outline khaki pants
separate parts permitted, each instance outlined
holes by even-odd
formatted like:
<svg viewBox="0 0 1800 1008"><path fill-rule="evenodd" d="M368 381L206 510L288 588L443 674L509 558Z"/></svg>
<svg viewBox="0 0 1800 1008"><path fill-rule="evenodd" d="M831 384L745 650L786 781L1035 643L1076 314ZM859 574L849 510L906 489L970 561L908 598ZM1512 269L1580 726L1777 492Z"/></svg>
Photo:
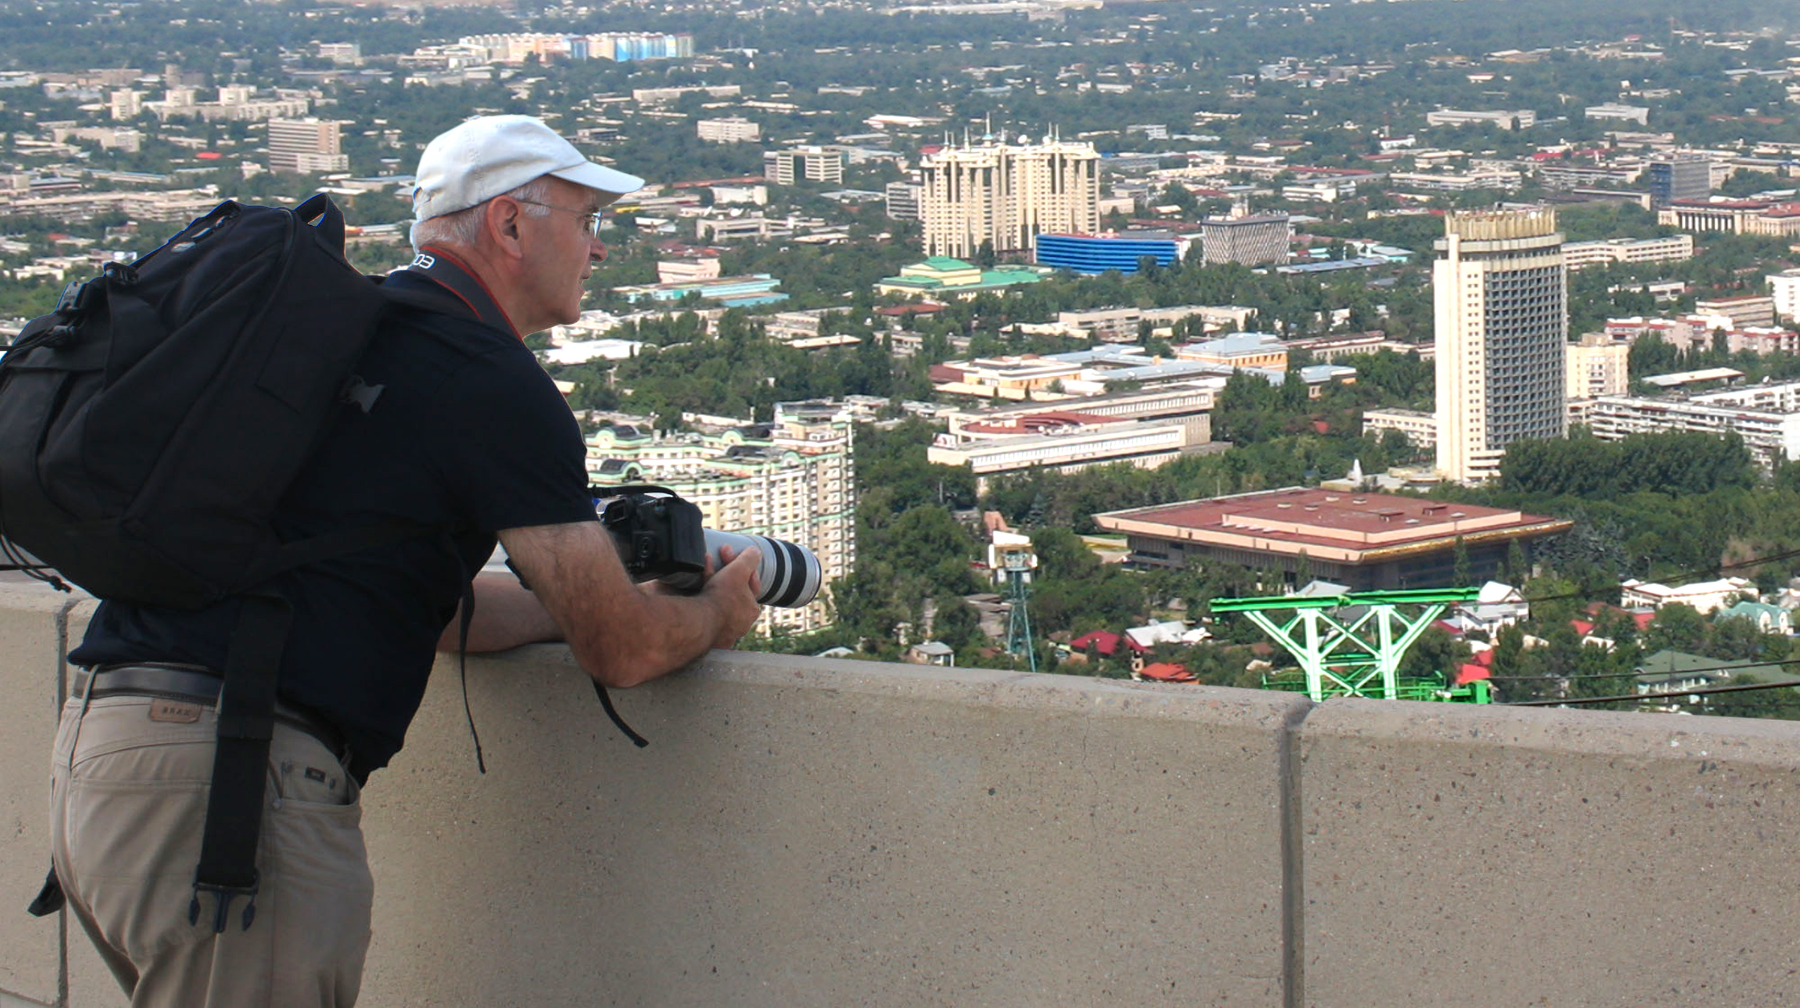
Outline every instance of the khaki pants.
<svg viewBox="0 0 1800 1008"><path fill-rule="evenodd" d="M372 883L361 832L358 787L324 744L296 728L277 722L272 743L258 860L260 886L253 925L242 928L243 896L233 901L227 930L214 934L214 896L202 896L200 920L190 925L188 915L213 762L216 713L207 706L129 696L69 700L62 713L52 772L52 854L71 911L137 1008L249 1008L253 1006L348 1008L356 1001L369 935Z"/></svg>

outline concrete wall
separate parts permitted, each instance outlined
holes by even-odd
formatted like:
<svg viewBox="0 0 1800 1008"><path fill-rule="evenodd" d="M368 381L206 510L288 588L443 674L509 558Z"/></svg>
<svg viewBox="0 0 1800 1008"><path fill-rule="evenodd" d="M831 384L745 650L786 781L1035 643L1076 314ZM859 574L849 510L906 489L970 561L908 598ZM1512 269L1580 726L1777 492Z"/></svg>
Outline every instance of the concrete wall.
<svg viewBox="0 0 1800 1008"><path fill-rule="evenodd" d="M453 662L443 663L401 758L371 781L364 814L377 884L374 939L362 1003L373 1005L1089 1006L1093 1005L1769 1005L1800 1003L1800 887L1782 859L1800 804L1800 726L1778 722L1369 702L1314 704L1294 695L732 653L616 698L623 715L653 743L638 751L611 727L564 649L545 646L469 663L469 696L490 772L478 774ZM67 623L78 629L87 611L32 589L0 589L0 676L11 697L0 723L0 1004L123 1005L80 934L18 913L43 877L46 768Z"/></svg>

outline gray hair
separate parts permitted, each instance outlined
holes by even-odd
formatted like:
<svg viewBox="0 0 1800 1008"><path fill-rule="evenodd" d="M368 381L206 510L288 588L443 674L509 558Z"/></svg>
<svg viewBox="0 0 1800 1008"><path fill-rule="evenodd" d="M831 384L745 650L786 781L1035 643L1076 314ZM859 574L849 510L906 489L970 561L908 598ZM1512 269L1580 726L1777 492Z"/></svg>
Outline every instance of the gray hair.
<svg viewBox="0 0 1800 1008"><path fill-rule="evenodd" d="M473 246L479 239L487 200L473 207L416 222L410 228L410 241L416 253L429 243L453 246ZM548 216L550 207L538 205L546 202L552 193L549 176L541 176L502 194L520 201L523 213L536 217Z"/></svg>

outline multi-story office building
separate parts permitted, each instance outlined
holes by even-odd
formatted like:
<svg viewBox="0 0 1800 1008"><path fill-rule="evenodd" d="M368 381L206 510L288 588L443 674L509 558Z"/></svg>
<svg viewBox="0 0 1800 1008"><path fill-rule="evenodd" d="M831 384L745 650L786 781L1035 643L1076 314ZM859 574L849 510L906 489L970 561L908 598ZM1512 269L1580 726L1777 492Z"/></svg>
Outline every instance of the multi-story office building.
<svg viewBox="0 0 1800 1008"><path fill-rule="evenodd" d="M1485 111L1441 109L1426 113L1427 126L1461 126L1477 124L1491 124L1502 130L1525 129L1530 128L1536 124L1536 113L1532 110L1503 110Z"/></svg>
<svg viewBox="0 0 1800 1008"><path fill-rule="evenodd" d="M842 183L845 154L840 150L827 150L817 146L803 146L785 150L764 152L764 177L777 184L790 185L801 180Z"/></svg>
<svg viewBox="0 0 1800 1008"><path fill-rule="evenodd" d="M760 124L740 116L732 116L719 119L703 119L697 121L696 126L698 139L709 142L722 143L753 142L761 139Z"/></svg>
<svg viewBox="0 0 1800 1008"><path fill-rule="evenodd" d="M1249 266L1286 262L1292 233L1290 218L1285 214L1241 214L1236 216L1205 218L1200 223L1200 236L1203 261L1207 264L1238 263Z"/></svg>
<svg viewBox="0 0 1800 1008"><path fill-rule="evenodd" d="M1438 428L1437 467L1447 479L1478 482L1495 476L1507 445L1519 439L1557 437L1566 431L1565 345L1567 341L1566 291L1562 241L1553 210L1453 213L1446 218L1446 237L1438 240L1433 274Z"/></svg>
<svg viewBox="0 0 1800 1008"><path fill-rule="evenodd" d="M1694 256L1694 240L1692 234L1679 234L1663 238L1629 239L1625 238L1565 243L1564 252L1566 269L1573 270L1596 264L1686 261Z"/></svg>
<svg viewBox="0 0 1800 1008"><path fill-rule="evenodd" d="M1780 273L1772 274L1766 277L1777 316L1787 321L1800 323L1800 269L1791 269Z"/></svg>
<svg viewBox="0 0 1800 1008"><path fill-rule="evenodd" d="M921 187L917 182L901 181L888 183L885 189L886 211L888 217L898 220L920 220L920 199Z"/></svg>
<svg viewBox="0 0 1800 1008"><path fill-rule="evenodd" d="M1095 235L1068 235L1044 233L1036 236L1036 261L1041 265L1063 268L1079 273L1097 274L1112 270L1124 273L1136 273L1147 258L1159 266L1173 265L1179 257L1180 243L1168 232L1134 231L1121 234Z"/></svg>
<svg viewBox="0 0 1800 1008"><path fill-rule="evenodd" d="M1435 414L1402 408L1387 408L1383 409L1367 409L1363 411L1363 433L1377 433L1393 430L1400 432L1414 448L1429 448L1437 442L1437 422Z"/></svg>
<svg viewBox="0 0 1800 1008"><path fill-rule="evenodd" d="M1711 168L1709 160L1699 156L1684 155L1653 159L1648 162L1645 175L1650 193L1653 207L1660 209L1678 201L1706 199L1711 190Z"/></svg>
<svg viewBox="0 0 1800 1008"><path fill-rule="evenodd" d="M1596 438L1616 440L1634 433L1689 431L1720 435L1735 431L1758 464L1769 470L1779 463L1800 458L1800 382L1769 385L1756 385L1693 395L1682 398L1609 396L1597 400L1589 412L1589 424Z"/></svg>
<svg viewBox="0 0 1800 1008"><path fill-rule="evenodd" d="M1098 154L1091 144L1050 139L1038 144L997 142L945 149L922 159L919 205L927 254L969 259L981 254L984 244L997 253L1031 250L1035 237L1044 232L1091 234L1098 231Z"/></svg>
<svg viewBox="0 0 1800 1008"><path fill-rule="evenodd" d="M935 464L969 467L975 475L978 492L986 492L990 481L998 475L1042 469L1070 472L1097 465L1126 462L1141 468L1156 468L1179 457L1195 436L1194 428L1178 419L1144 420L1095 416L1068 411L1046 411L1013 418L1011 423L966 423L954 433L940 434L928 450L927 459Z"/></svg>
<svg viewBox="0 0 1800 1008"><path fill-rule="evenodd" d="M1779 312L1773 297L1761 295L1747 295L1735 297L1696 300L1695 314L1721 316L1729 320L1733 327L1769 327L1775 324Z"/></svg>
<svg viewBox="0 0 1800 1008"><path fill-rule="evenodd" d="M506 64L520 64L533 55L544 61L561 58L580 60L605 59L621 62L636 60L680 58L693 56L693 39L689 34L631 33L610 32L585 35L567 35L532 33L491 34L461 37L458 46L480 48L489 61Z"/></svg>
<svg viewBox="0 0 1800 1008"><path fill-rule="evenodd" d="M311 173L348 171L348 156L341 153L341 121L310 119L293 120L272 119L268 121L267 136L270 171Z"/></svg>
<svg viewBox="0 0 1800 1008"><path fill-rule="evenodd" d="M143 94L139 90L123 89L111 93L109 97L109 109L111 118L118 120L128 120L136 118L143 110Z"/></svg>
<svg viewBox="0 0 1800 1008"><path fill-rule="evenodd" d="M839 407L802 402L777 404L773 423L730 428L711 433L654 433L628 426L607 427L588 440L588 469L595 483L610 486L645 483L666 487L699 506L706 526L719 530L770 536L806 546L819 557L824 588L854 569L856 552L853 424ZM832 619L825 590L817 601L797 610L765 607L756 628L762 633L801 633L827 627Z"/></svg>
<svg viewBox="0 0 1800 1008"><path fill-rule="evenodd" d="M1650 111L1648 107L1627 105L1611 102L1585 107L1584 117L1591 120L1608 120L1636 122L1639 126L1646 126Z"/></svg>

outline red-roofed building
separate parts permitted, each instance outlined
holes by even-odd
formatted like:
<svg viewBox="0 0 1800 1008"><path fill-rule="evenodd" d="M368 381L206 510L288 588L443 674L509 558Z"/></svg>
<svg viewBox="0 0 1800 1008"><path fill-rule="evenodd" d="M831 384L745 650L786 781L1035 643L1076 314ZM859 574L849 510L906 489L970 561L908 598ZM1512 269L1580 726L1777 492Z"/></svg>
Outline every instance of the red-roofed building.
<svg viewBox="0 0 1800 1008"><path fill-rule="evenodd" d="M1153 663L1144 667L1137 675L1143 679L1164 682L1189 683L1197 682L1197 677L1182 664L1172 663Z"/></svg>
<svg viewBox="0 0 1800 1008"><path fill-rule="evenodd" d="M1487 680L1491 678L1491 670L1485 666L1473 663L1466 663L1459 666L1452 685L1459 686L1478 680Z"/></svg>
<svg viewBox="0 0 1800 1008"><path fill-rule="evenodd" d="M1121 635L1103 631L1094 631L1076 638L1070 642L1071 648L1092 655L1098 655L1102 657L1110 657L1115 654L1122 639Z"/></svg>
<svg viewBox="0 0 1800 1008"><path fill-rule="evenodd" d="M1533 542L1568 531L1573 522L1504 509L1374 493L1341 492L1297 487L1097 514L1093 519L1103 530L1126 533L1131 551L1126 562L1139 567L1181 568L1216 561L1281 572L1291 582L1305 569L1308 577L1340 583L1356 591L1446 586L1457 576L1456 550L1460 541L1467 555L1467 574L1478 581L1496 577L1515 541L1528 553Z"/></svg>

